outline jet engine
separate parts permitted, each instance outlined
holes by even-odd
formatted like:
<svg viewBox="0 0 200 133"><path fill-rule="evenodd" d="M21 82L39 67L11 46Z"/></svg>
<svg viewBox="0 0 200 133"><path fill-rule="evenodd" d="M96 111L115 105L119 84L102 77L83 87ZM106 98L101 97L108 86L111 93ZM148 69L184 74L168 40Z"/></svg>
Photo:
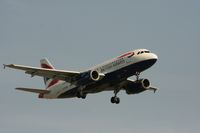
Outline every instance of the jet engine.
<svg viewBox="0 0 200 133"><path fill-rule="evenodd" d="M150 87L150 81L147 79L141 79L137 81L133 81L133 82L126 85L125 89L127 94L136 94L144 91L149 89Z"/></svg>
<svg viewBox="0 0 200 133"><path fill-rule="evenodd" d="M90 78L94 81L98 81L100 78L100 74L95 70L91 71L90 72Z"/></svg>
<svg viewBox="0 0 200 133"><path fill-rule="evenodd" d="M85 72L81 74L77 81L78 81L77 84L80 85L86 85L100 80L106 75L102 74L95 70L91 70L86 72Z"/></svg>

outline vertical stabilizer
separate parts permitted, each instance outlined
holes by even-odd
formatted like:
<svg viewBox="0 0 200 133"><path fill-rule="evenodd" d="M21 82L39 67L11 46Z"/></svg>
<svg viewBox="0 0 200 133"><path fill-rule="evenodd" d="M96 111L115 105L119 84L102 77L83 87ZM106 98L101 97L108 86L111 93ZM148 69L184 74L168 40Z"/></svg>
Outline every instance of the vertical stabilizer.
<svg viewBox="0 0 200 133"><path fill-rule="evenodd" d="M44 82L47 89L52 86L56 84L56 82L57 84L59 80L55 79L47 78L49 77L44 77ZM47 69L55 69L52 64L47 60L49 59L44 58L46 59L41 59L40 62L41 67Z"/></svg>

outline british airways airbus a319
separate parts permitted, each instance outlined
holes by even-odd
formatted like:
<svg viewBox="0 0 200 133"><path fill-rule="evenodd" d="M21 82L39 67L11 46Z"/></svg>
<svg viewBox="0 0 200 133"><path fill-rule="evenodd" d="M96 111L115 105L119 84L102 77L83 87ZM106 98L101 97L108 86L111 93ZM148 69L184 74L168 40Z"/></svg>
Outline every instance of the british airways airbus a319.
<svg viewBox="0 0 200 133"><path fill-rule="evenodd" d="M72 98L76 98L74 97L85 99L88 94L96 93L104 91L113 91L114 95L111 99L111 103L120 104L120 98L116 96L120 90L124 90L128 94L135 94L140 93L147 90L152 90L155 92L158 88L152 87L149 80L144 78L139 78L140 73L154 65L158 58L156 54L153 53L146 49L136 49L138 50L131 51L103 63L81 72L75 71L71 71L61 70L55 69L47 59L43 59L40 61L41 67L33 67L21 65L12 64L6 65L4 63L4 68L8 67L10 68L22 70L27 74L29 74L33 77L34 76L39 76L44 77L44 82L47 89L24 88L20 87L15 89L29 92L38 93L39 98L49 99ZM136 80L132 80L127 78L136 75Z"/></svg>

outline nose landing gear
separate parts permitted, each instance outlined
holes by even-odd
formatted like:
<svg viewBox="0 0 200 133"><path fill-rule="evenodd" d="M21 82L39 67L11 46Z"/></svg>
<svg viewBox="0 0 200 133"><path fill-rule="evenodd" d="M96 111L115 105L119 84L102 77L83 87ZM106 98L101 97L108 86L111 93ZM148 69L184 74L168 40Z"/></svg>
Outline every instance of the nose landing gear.
<svg viewBox="0 0 200 133"><path fill-rule="evenodd" d="M136 77L136 81L138 81L139 80L140 72L137 72L135 73Z"/></svg>

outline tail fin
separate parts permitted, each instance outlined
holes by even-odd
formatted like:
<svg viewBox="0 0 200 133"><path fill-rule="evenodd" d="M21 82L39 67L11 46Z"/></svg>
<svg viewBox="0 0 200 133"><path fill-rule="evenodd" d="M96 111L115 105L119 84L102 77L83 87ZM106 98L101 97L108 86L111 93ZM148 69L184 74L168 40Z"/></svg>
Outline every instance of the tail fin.
<svg viewBox="0 0 200 133"><path fill-rule="evenodd" d="M55 79L51 79L47 77L44 77L44 81L46 88L47 89L52 86L56 84L56 82L57 84L59 80ZM52 64L47 60L49 59L44 58L46 59L41 59L40 62L41 67L47 69L55 69Z"/></svg>

